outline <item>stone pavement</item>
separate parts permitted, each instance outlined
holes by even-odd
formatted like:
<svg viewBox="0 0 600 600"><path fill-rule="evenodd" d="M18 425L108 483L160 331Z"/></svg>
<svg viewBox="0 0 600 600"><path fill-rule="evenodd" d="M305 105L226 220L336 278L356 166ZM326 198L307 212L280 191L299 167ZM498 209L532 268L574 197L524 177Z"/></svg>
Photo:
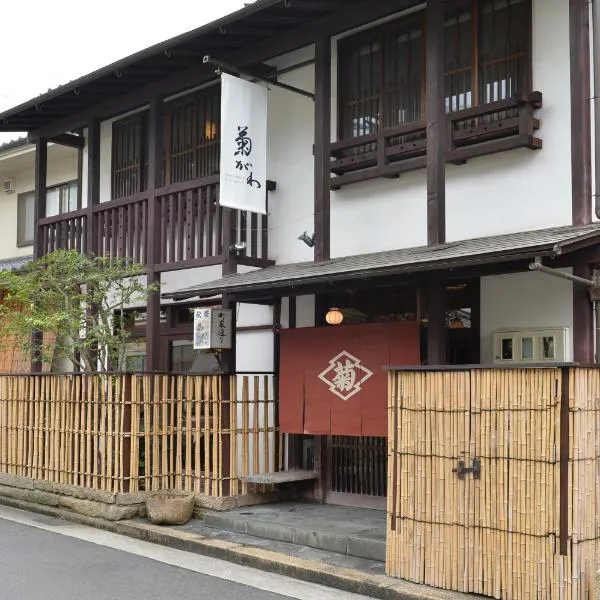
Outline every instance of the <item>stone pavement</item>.
<svg viewBox="0 0 600 600"><path fill-rule="evenodd" d="M218 529L304 546L383 563L385 559L386 513L382 511L303 502L284 502L236 509L224 512L206 512L203 520L205 525Z"/></svg>
<svg viewBox="0 0 600 600"><path fill-rule="evenodd" d="M384 600L475 600L480 597L441 590L411 583L385 576L382 562L281 541L276 541L208 526L204 521L194 520L182 527L166 527L153 525L144 519L112 521L82 515L67 509L36 504L12 498L0 497L0 503L38 513L92 526L119 534L190 552L222 559L242 565L280 574L350 592ZM361 524L347 524L343 527L338 523L332 525L332 529L341 528L330 532L350 537L359 532ZM279 525L297 512L288 510L288 515L279 517ZM303 521L300 517L292 529L306 531L310 528L297 527ZM256 511L259 507L250 509L235 509L237 513ZM307 508L298 512L307 516L311 509ZM233 519L253 516L237 514ZM263 518L270 513L259 511ZM275 509L275 504L262 509Z"/></svg>
<svg viewBox="0 0 600 600"><path fill-rule="evenodd" d="M206 512L202 520L194 519L184 526L170 527L169 530L193 533L209 539L243 544L244 546L276 552L290 557L308 560L335 567L341 567L381 576L385 575L385 513L367 510L361 515L361 509L350 509L347 513L342 507L297 503L285 503L231 510L226 512ZM370 536L383 545L383 555L380 559L363 556L369 553L372 538L359 536ZM364 539L366 547L361 546ZM314 512L314 519L309 518Z"/></svg>

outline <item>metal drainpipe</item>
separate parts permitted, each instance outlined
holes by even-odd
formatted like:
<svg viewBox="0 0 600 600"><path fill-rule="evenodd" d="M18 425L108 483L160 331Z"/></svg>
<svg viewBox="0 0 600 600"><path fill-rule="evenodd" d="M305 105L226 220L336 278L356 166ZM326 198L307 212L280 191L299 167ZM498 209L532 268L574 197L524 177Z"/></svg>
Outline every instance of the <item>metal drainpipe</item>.
<svg viewBox="0 0 600 600"><path fill-rule="evenodd" d="M593 275L593 280L589 280L567 273L562 272L546 266L542 264L541 258L536 258L534 262L530 263L529 268L532 271L538 271L559 278L568 280L577 285L582 285L588 288L590 295L590 300L593 304L595 323L595 360L596 364L600 364L600 298L600 291L600 271L595 271ZM600 0L595 0L596 2L600 2Z"/></svg>
<svg viewBox="0 0 600 600"><path fill-rule="evenodd" d="M595 213L596 217L600 218L600 0L593 0L591 4L592 10L591 18L592 18L592 59L594 83L593 88L594 136L594 144L595 154L594 158L595 168L595 175L594 179L595 187Z"/></svg>

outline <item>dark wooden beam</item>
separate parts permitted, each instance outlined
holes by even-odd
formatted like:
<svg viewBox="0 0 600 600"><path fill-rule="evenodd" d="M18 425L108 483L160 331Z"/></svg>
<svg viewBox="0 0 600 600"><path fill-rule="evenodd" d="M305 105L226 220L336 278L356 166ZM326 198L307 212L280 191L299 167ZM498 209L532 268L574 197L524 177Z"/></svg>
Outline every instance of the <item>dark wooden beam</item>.
<svg viewBox="0 0 600 600"><path fill-rule="evenodd" d="M591 114L590 101L590 43L589 20L589 0L569 0L570 67L571 107L571 158L572 180L572 224L579 225L590 223L592 218Z"/></svg>
<svg viewBox="0 0 600 600"><path fill-rule="evenodd" d="M445 300L446 292L444 282L439 278L427 284L427 300L428 316L427 339L427 365L445 365L447 362L447 351L446 347L447 343L446 330L446 304Z"/></svg>
<svg viewBox="0 0 600 600"><path fill-rule="evenodd" d="M594 321L593 306L588 294L588 288L582 285L573 284L573 343L574 353L573 360L579 363L590 364L594 363L595 350L594 347ZM593 279L593 270L588 264L580 264L573 267L573 275L587 279Z"/></svg>
<svg viewBox="0 0 600 600"><path fill-rule="evenodd" d="M148 118L148 214L147 239L148 255L146 259L147 277L147 284L160 286L161 280L161 275L155 268L160 259L159 254L161 242L161 232L160 207L155 192L161 185L161 172L163 156L163 112L164 106L163 99L155 95L151 100ZM147 305L146 326L146 371L157 371L160 367L160 311L161 307L160 298L160 290L150 295Z"/></svg>
<svg viewBox="0 0 600 600"><path fill-rule="evenodd" d="M47 154L48 140L44 138L36 140L35 171L34 170L35 183L34 210L35 227L34 225L34 259L37 259L44 255L45 251L43 240L43 232L39 222L45 215L46 209L47 185ZM31 371L39 374L42 370L42 359L40 350L43 342L43 336L42 332L37 330L32 333L31 340L32 349L31 360Z"/></svg>
<svg viewBox="0 0 600 600"><path fill-rule="evenodd" d="M83 193L82 184L83 186L83 162L84 158L83 147L77 151L77 208L79 211L82 207ZM82 130L80 130L78 134L84 139Z"/></svg>
<svg viewBox="0 0 600 600"><path fill-rule="evenodd" d="M244 48L215 58L243 68L295 50L311 44L320 36L331 36L406 9L419 4L420 0L366 0L349 9L313 21L310 26L302 26L294 30L273 36L265 40L245 45ZM153 95L167 96L215 80L214 69L201 65L197 65L179 72L174 75L111 99L54 122L31 132L33 137L51 136L74 130L83 125L92 117L106 119L126 112L147 104ZM204 53L209 52L211 47L207 47Z"/></svg>
<svg viewBox="0 0 600 600"><path fill-rule="evenodd" d="M34 259L40 258L45 252L42 233L39 221L45 217L46 209L47 183L47 156L48 140L44 138L36 140L35 169L34 174L35 180L34 219L35 219L34 238Z"/></svg>
<svg viewBox="0 0 600 600"><path fill-rule="evenodd" d="M48 140L51 142L60 145L71 147L77 149L83 149L85 144L85 140L83 136L76 135L65 133L58 135L53 137Z"/></svg>
<svg viewBox="0 0 600 600"><path fill-rule="evenodd" d="M275 261L270 259L253 257L253 256L240 255L236 258L236 262L240 265L262 268L275 265Z"/></svg>
<svg viewBox="0 0 600 600"><path fill-rule="evenodd" d="M288 329L295 329L297 320L297 301L295 296L288 297Z"/></svg>
<svg viewBox="0 0 600 600"><path fill-rule="evenodd" d="M428 0L426 10L426 106L427 140L427 237L429 245L441 244L445 242L446 233L445 202L446 117L444 99L444 53L445 7L443 0Z"/></svg>
<svg viewBox="0 0 600 600"><path fill-rule="evenodd" d="M330 188L329 183L331 128L331 39L326 36L320 36L315 43L315 101L314 186L314 232L315 236L314 261L321 261L330 259Z"/></svg>
<svg viewBox="0 0 600 600"><path fill-rule="evenodd" d="M97 246L97 215L94 214L94 208L100 201L100 120L94 119L87 124L87 163L88 167L87 172L87 225L85 251L90 254L97 254L99 250Z"/></svg>

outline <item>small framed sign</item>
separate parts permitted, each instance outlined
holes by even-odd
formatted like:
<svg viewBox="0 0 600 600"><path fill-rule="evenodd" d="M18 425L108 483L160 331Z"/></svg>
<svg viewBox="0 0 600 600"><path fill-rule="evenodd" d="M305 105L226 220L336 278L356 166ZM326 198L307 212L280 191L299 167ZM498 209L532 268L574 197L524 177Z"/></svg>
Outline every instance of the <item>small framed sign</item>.
<svg viewBox="0 0 600 600"><path fill-rule="evenodd" d="M224 309L216 307L194 309L194 350L231 349L232 345L232 311L229 309Z"/></svg>

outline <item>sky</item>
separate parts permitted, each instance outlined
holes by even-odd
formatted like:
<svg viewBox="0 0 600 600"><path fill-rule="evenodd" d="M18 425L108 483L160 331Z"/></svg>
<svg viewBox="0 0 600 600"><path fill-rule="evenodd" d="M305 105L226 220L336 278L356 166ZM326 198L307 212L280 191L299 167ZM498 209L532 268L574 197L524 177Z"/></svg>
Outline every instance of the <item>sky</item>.
<svg viewBox="0 0 600 600"><path fill-rule="evenodd" d="M0 60L2 77L0 81L0 112L15 106L70 80L77 78L154 44L199 27L243 7L245 0L169 0L165 3L154 0L105 0L89 3L78 0L18 0L2 2L2 26ZM0 134L0 144L20 136L14 133Z"/></svg>

